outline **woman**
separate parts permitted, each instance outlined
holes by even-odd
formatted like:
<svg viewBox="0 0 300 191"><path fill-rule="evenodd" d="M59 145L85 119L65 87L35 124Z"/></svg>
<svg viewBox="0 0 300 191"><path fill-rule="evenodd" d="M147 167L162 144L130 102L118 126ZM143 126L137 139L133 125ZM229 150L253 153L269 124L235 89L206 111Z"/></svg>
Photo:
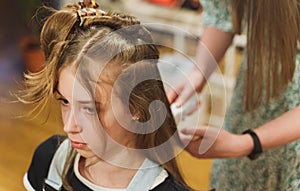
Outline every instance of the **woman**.
<svg viewBox="0 0 300 191"><path fill-rule="evenodd" d="M159 52L153 43L151 35L140 23L136 18L124 14L105 12L97 9L98 5L93 1L85 1L55 12L46 20L41 33L41 42L46 58L46 66L41 72L26 75L25 84L27 88L24 93L19 99L24 103L37 103L39 109L43 109L51 97L55 97L60 103L63 122L67 138L63 136L54 136L42 143L36 150L29 169L24 178L24 184L27 190L121 190L189 190L180 173L174 157L176 153L174 150L178 142L176 127L163 87L157 67Z"/></svg>
<svg viewBox="0 0 300 191"><path fill-rule="evenodd" d="M203 20L205 28L197 54L197 66L188 77L192 84L188 86L184 83L180 84L176 89L168 94L169 100L180 106L190 95L194 89L200 92L215 66L207 64L207 56L202 45L206 46L218 63L232 41L234 34L246 32L247 40L246 54L241 65L233 95L226 117L224 125L225 130L216 131L216 129L204 127L199 127L194 138L187 148L194 156L200 157L235 158L235 159L214 160L212 174L212 187L222 191L227 190L300 190L299 149L299 141L280 147L272 148L278 146L283 145L300 138L299 124L300 100L299 86L300 82L300 70L299 65L300 57L297 51L297 45L300 35L300 12L299 0L283 1L261 0L238 0L210 1L202 0L204 11ZM198 153L205 150L200 146L201 140L204 146L210 141L213 143L206 153ZM185 134L193 134L192 130L186 130ZM248 155L252 160L245 158L236 158ZM244 133L244 135L234 135Z"/></svg>

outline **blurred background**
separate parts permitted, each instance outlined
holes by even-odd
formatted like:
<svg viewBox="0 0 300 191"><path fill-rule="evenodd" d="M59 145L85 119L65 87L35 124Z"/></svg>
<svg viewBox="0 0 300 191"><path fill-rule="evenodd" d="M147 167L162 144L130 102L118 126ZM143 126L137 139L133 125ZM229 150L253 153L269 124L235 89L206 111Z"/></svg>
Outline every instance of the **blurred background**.
<svg viewBox="0 0 300 191"><path fill-rule="evenodd" d="M13 2L7 1L1 1L0 12L0 120L0 148L2 153L0 157L0 191L23 191L22 178L27 169L36 146L51 135L63 133L57 102L49 105L50 116L46 110L37 118L22 118L31 108L15 102L15 98L11 94L20 88L23 74L28 71L37 72L44 66L44 56L40 48L39 39L39 33L44 19L50 14L39 8L43 5L58 8L69 3L78 3L73 0L18 0ZM202 7L198 0L102 0L98 2L103 10L111 10L127 12L138 17L142 22L146 24L153 33L155 41L163 45L160 49L163 60L173 63L187 73L192 64L189 59L195 56L197 44L202 32L201 19ZM230 99L230 94L233 87L240 57L240 53L243 49L245 41L243 36L238 36L220 64L221 73L212 74L210 88L206 88L200 95L202 102L198 112L191 116L184 125L208 124L217 126L221 124L225 114L226 106ZM196 159L184 152L177 157L183 173L188 183L196 190L208 191L211 160ZM165 67L160 67L164 79L178 79L171 68ZM224 76L226 97L222 96L223 92L212 94L210 89L221 90L223 85L220 75Z"/></svg>

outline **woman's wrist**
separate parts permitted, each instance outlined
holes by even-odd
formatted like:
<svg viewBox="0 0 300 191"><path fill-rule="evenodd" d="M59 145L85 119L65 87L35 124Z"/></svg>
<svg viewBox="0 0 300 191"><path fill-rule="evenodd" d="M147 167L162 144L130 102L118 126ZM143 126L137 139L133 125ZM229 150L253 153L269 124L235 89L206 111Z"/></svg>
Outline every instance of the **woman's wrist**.
<svg viewBox="0 0 300 191"><path fill-rule="evenodd" d="M194 88L197 92L201 92L206 83L207 79L206 80L203 74L197 66L196 65L190 74L189 77L190 79L189 80L194 83Z"/></svg>
<svg viewBox="0 0 300 191"><path fill-rule="evenodd" d="M253 143L253 148L251 152L248 156L249 159L253 160L257 158L261 154L263 150L262 151L262 146L259 138L256 133L252 130L250 129L248 129L244 131L243 134L247 134L251 136Z"/></svg>
<svg viewBox="0 0 300 191"><path fill-rule="evenodd" d="M250 135L246 134L241 134L243 135L237 134L235 134L225 131L222 133L221 133L225 138L220 139L219 143L220 142L222 142L222 146L218 149L216 149L218 153L218 150L220 150L222 151L222 155L216 155L218 159L219 158L239 158L244 157L250 154L254 147L252 139ZM227 144L224 144L224 143L226 139ZM220 151L219 154L221 153Z"/></svg>
<svg viewBox="0 0 300 191"><path fill-rule="evenodd" d="M238 137L238 143L236 144L237 146L236 152L234 157L245 157L249 155L253 150L254 149L254 145L253 140L250 134L243 134L241 135L237 135Z"/></svg>

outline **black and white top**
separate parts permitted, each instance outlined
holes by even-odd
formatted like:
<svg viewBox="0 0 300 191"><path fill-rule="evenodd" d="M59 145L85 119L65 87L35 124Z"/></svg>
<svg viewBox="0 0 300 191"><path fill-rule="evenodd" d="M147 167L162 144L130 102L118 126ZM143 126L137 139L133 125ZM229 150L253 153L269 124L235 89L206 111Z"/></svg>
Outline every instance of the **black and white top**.
<svg viewBox="0 0 300 191"><path fill-rule="evenodd" d="M67 154L70 151L71 147L70 143L66 137L57 135L52 137L51 137L41 144L38 147L35 151L31 164L28 171L24 176L23 181L25 188L29 191L66 191L62 186L61 173L66 160ZM69 182L74 191L89 191L93 190L102 191L149 191L147 190L156 191L187 191L188 189L181 185L160 166L154 164L154 162L147 159L144 162L142 166L138 171L126 189L115 189L102 187L94 184L79 174L78 165L80 157L79 154L75 157L73 172ZM151 168L142 168L145 165L155 166Z"/></svg>

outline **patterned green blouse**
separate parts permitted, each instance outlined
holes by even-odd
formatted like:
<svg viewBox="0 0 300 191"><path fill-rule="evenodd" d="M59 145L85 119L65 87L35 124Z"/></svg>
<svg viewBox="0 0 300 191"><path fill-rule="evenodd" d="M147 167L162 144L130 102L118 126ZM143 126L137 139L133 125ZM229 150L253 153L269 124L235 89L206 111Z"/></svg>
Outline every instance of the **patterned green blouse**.
<svg viewBox="0 0 300 191"><path fill-rule="evenodd" d="M214 160L213 164L211 180L211 187L217 189L217 191L300 191L300 140L287 145L266 151L257 159L252 161L245 157L240 159L222 159ZM245 59L243 59L232 96L231 102L226 114L224 128L231 132L240 134L248 128L253 129L275 118L285 112L299 105L300 101L300 69L299 65L300 59L300 55L297 55L296 67L293 79L290 83L285 91L275 99L271 100L268 104L263 104L255 110L250 112L243 111L243 101L244 78L246 66L245 65ZM205 11L203 15L203 25L218 28L224 31L231 32L232 28L229 0L202 0L201 3Z"/></svg>

